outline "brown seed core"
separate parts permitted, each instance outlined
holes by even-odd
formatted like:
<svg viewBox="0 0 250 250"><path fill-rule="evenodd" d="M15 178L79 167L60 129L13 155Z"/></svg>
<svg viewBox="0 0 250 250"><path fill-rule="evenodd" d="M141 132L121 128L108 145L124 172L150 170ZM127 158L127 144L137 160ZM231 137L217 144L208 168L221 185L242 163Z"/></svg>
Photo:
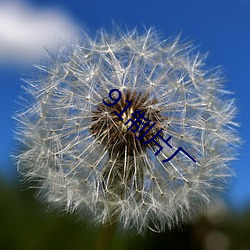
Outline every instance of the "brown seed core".
<svg viewBox="0 0 250 250"><path fill-rule="evenodd" d="M102 146L109 151L109 160L104 164L101 175L102 177L102 187L107 198L112 202L117 202L117 199L123 199L131 189L135 194L135 199L141 199L141 192L144 186L144 176L146 165L149 163L141 156L146 153L147 149L158 150L158 146L153 141L145 144L142 142L146 142L153 138L156 133L163 127L162 122L164 118L160 113L160 108L156 109L158 101L150 97L148 93L143 94L129 91L121 92L121 98L114 106L106 106L102 101L98 104L96 109L93 113L91 132ZM119 114L128 104L126 100L132 103L130 107L122 114L123 121L114 113L115 111ZM134 112L140 110L140 114L145 113L143 116L146 120L140 119L141 123L139 121L135 122L136 118L138 118L139 114ZM155 121L155 124L141 140L138 139L134 136L141 137ZM131 131L131 129L136 130L137 126L135 124L139 125L139 129L135 132ZM108 99L104 101L110 105L112 102ZM150 120L150 123L144 128L142 126ZM159 141L158 136L155 141ZM131 119L127 124L125 123L130 119ZM161 131L161 136L163 136Z"/></svg>
<svg viewBox="0 0 250 250"><path fill-rule="evenodd" d="M143 94L129 91L121 92L121 97L118 103L112 106L106 106L102 101L98 104L96 109L93 113L91 132L95 136L99 143L106 147L108 150L110 160L115 159L121 159L125 157L131 157L143 154L148 147L155 148L155 144L153 141L147 144L142 143L148 141L162 128L163 130L162 122L164 119L160 113L160 109L155 108L158 102L157 99L152 99L148 93ZM143 124L138 121L136 123L140 127L136 132L130 131L137 128L131 121L131 120L135 121L135 117L139 117L139 114L133 113L140 110L140 114L145 113L143 117L147 120L140 119ZM129 101L133 104L122 114L123 121L114 113L115 111L119 114L128 104L125 100ZM143 135L154 122L157 122L140 141L135 136L139 137ZM149 121L151 122L143 129L143 125ZM105 102L112 103L108 98ZM125 123L130 119L130 120L126 125ZM156 141L160 139L155 138ZM125 148L127 148L127 153L125 149Z"/></svg>

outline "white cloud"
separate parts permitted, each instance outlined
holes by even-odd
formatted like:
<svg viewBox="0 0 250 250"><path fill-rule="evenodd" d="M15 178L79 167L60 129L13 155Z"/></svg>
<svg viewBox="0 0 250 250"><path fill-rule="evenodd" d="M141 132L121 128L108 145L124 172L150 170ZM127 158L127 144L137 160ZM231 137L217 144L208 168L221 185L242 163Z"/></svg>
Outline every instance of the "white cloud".
<svg viewBox="0 0 250 250"><path fill-rule="evenodd" d="M21 2L8 3L0 3L0 63L12 62L25 63L37 60L46 53L44 47L45 47L52 51L62 42L70 42L76 31L76 25L63 13L56 9L43 11L31 7Z"/></svg>

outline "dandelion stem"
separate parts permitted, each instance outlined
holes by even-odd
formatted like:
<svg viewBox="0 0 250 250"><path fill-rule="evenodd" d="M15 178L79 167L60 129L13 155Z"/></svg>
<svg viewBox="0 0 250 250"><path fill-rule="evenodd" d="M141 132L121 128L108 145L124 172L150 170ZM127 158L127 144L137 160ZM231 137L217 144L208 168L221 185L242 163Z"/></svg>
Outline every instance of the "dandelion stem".
<svg viewBox="0 0 250 250"><path fill-rule="evenodd" d="M96 244L94 250L110 250L111 248L113 239L116 231L117 224L118 223L114 222L111 224L104 224L100 226L99 231L97 235Z"/></svg>

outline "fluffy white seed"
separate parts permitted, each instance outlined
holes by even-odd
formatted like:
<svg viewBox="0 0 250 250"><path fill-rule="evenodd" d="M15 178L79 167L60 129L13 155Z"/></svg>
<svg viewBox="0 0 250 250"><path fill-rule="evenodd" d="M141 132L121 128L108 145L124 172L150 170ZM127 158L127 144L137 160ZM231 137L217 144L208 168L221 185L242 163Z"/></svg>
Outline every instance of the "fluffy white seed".
<svg viewBox="0 0 250 250"><path fill-rule="evenodd" d="M140 35L136 30L124 33L118 32L112 35L102 30L94 40L85 34L79 43L64 48L47 66L37 66L41 75L27 82L25 89L32 98L27 106L14 117L18 120L19 128L17 134L24 150L16 158L18 169L28 180L36 180L39 195L45 201L69 212L78 212L82 215L91 214L93 221L97 223L106 223L116 219L122 228L127 229L133 227L140 233L147 227L162 232L166 225L170 227L187 220L200 213L214 201L214 192L222 190L232 173L227 164L235 157L235 146L240 142L234 128L237 124L233 120L235 113L234 103L227 92L223 90L222 81L218 70L207 70L204 65L204 57L195 52L191 44L182 44L178 38L161 41L157 33L151 29ZM125 123L130 118L136 107L142 107L146 112L147 118L156 121L158 127L154 134L162 127L162 136L165 140L171 135L170 147L160 139L158 141L164 149L156 156L154 155L159 148L155 143L145 144L136 139ZM133 106L123 115L124 121L119 120L109 108L103 105L103 100L109 100L109 91L117 88L125 98L134 95L131 99ZM179 147L183 148L194 158L196 163L180 151L170 162L161 162L170 157ZM125 108L120 100L118 108Z"/></svg>

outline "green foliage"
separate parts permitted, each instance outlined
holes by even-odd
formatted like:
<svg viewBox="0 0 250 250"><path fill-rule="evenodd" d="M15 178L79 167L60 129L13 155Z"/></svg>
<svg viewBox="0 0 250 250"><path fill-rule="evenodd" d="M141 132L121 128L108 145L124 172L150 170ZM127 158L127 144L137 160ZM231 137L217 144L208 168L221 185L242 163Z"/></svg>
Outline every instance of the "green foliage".
<svg viewBox="0 0 250 250"><path fill-rule="evenodd" d="M75 216L69 215L59 216L57 212L45 211L46 209L34 197L34 192L28 189L23 185L7 185L0 181L0 250L50 250L60 249L65 250L80 249L89 250L94 249L95 241L97 233L97 229L76 220ZM113 241L112 250L135 250L168 249L175 250L180 249L203 250L242 250L250 249L250 208L241 214L233 214L225 215L225 218L213 221L206 217L201 218L193 224L187 225L183 225L182 229L174 229L165 233L158 234L148 231L144 237L130 235L122 233L118 230ZM21 191L17 186L22 187Z"/></svg>

